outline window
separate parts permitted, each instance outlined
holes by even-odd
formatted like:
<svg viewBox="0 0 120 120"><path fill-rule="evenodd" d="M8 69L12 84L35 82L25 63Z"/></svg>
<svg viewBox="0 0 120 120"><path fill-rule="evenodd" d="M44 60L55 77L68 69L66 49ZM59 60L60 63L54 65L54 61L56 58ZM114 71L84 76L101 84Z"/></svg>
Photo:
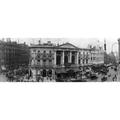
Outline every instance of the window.
<svg viewBox="0 0 120 120"><path fill-rule="evenodd" d="M88 64L88 59L86 59L86 64Z"/></svg>
<svg viewBox="0 0 120 120"><path fill-rule="evenodd" d="M84 65L84 61L83 59L83 63Z"/></svg>
<svg viewBox="0 0 120 120"><path fill-rule="evenodd" d="M49 53L49 57L52 57L52 54L50 50Z"/></svg>
<svg viewBox="0 0 120 120"><path fill-rule="evenodd" d="M46 61L47 60L43 60L44 64Z"/></svg>
<svg viewBox="0 0 120 120"><path fill-rule="evenodd" d="M49 60L50 64L52 61L53 60Z"/></svg>
<svg viewBox="0 0 120 120"><path fill-rule="evenodd" d="M93 57L93 60L96 60L96 57Z"/></svg>
<svg viewBox="0 0 120 120"><path fill-rule="evenodd" d="M79 64L81 64L81 60L79 58Z"/></svg>
<svg viewBox="0 0 120 120"><path fill-rule="evenodd" d="M49 64L51 67L52 63L52 60L49 60Z"/></svg>
<svg viewBox="0 0 120 120"><path fill-rule="evenodd" d="M38 54L38 59L40 59L40 56Z"/></svg>

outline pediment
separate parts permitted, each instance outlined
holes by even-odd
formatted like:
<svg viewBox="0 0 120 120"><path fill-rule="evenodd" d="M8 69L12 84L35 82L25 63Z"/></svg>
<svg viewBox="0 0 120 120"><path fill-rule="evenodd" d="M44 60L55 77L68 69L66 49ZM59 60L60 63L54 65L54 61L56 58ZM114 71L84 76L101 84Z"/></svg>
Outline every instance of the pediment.
<svg viewBox="0 0 120 120"><path fill-rule="evenodd" d="M75 49L79 48L70 43L66 43L59 46L61 48L67 48Z"/></svg>

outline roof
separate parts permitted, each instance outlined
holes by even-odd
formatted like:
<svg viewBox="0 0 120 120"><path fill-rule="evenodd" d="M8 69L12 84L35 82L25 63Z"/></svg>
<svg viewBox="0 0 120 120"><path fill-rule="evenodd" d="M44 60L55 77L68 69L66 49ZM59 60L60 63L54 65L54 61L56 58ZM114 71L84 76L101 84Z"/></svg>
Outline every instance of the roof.
<svg viewBox="0 0 120 120"><path fill-rule="evenodd" d="M79 48L72 44L68 42L63 44L62 44L56 47L63 48L70 48L75 49L79 49Z"/></svg>
<svg viewBox="0 0 120 120"><path fill-rule="evenodd" d="M33 44L28 48L54 48L56 46L52 44L39 44L35 45Z"/></svg>
<svg viewBox="0 0 120 120"><path fill-rule="evenodd" d="M78 50L82 50L87 51L91 49L85 48L80 48L68 42L60 45L55 45L51 43L51 44L46 43L42 44L30 44L32 45L28 48L46 48L59 49L67 49Z"/></svg>

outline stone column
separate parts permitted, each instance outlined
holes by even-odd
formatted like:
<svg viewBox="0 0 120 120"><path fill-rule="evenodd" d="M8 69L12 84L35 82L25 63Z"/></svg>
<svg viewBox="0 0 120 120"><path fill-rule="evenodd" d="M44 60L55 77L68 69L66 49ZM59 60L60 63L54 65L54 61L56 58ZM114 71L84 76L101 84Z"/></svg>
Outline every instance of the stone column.
<svg viewBox="0 0 120 120"><path fill-rule="evenodd" d="M54 51L54 66L56 66L56 51Z"/></svg>
<svg viewBox="0 0 120 120"><path fill-rule="evenodd" d="M73 62L72 61L72 54L70 50L69 57L69 63Z"/></svg>
<svg viewBox="0 0 120 120"><path fill-rule="evenodd" d="M62 53L62 65L64 68L64 50Z"/></svg>
<svg viewBox="0 0 120 120"><path fill-rule="evenodd" d="M76 54L76 65L78 65L78 51Z"/></svg>

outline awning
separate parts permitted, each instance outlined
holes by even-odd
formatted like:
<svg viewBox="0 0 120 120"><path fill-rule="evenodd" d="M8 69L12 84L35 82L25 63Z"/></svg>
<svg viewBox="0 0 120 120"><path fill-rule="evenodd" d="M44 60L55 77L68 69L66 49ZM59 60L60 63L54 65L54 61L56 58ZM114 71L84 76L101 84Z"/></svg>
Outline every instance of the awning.
<svg viewBox="0 0 120 120"><path fill-rule="evenodd" d="M68 69L67 72L80 72L80 69L78 68L74 68L72 69Z"/></svg>

